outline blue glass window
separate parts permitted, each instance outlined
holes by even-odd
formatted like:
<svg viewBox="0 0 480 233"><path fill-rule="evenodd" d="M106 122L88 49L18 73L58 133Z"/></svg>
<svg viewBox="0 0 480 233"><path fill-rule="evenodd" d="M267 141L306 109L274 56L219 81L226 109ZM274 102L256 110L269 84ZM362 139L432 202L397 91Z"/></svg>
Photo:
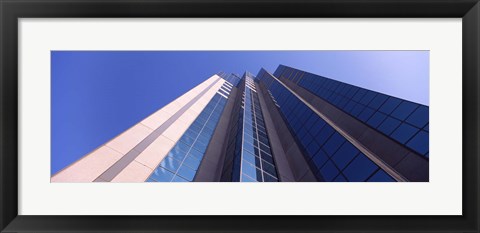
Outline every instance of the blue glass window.
<svg viewBox="0 0 480 233"><path fill-rule="evenodd" d="M326 181L332 181L339 173L339 171L334 164L330 161L328 161L320 170L323 177Z"/></svg>
<svg viewBox="0 0 480 233"><path fill-rule="evenodd" d="M346 182L347 181L345 177L341 174L339 174L334 180L334 182Z"/></svg>
<svg viewBox="0 0 480 233"><path fill-rule="evenodd" d="M390 135L394 138L403 144L407 142L418 130L418 129L408 124L404 123L403 123Z"/></svg>
<svg viewBox="0 0 480 233"><path fill-rule="evenodd" d="M167 155L168 157L172 157L173 158L181 161L182 160L183 160L186 155L186 153L181 151L177 151L171 150Z"/></svg>
<svg viewBox="0 0 480 233"><path fill-rule="evenodd" d="M418 105L407 101L404 101L393 111L392 116L393 116L403 121L404 120L413 112Z"/></svg>
<svg viewBox="0 0 480 233"><path fill-rule="evenodd" d="M176 144L172 150L176 152L186 152L184 153L188 152L189 148L189 146L181 142L180 142Z"/></svg>
<svg viewBox="0 0 480 233"><path fill-rule="evenodd" d="M192 181L196 173L195 170L191 169L187 166L182 166L178 171L178 175L179 175L183 178L189 181Z"/></svg>
<svg viewBox="0 0 480 233"><path fill-rule="evenodd" d="M274 176L278 175L276 173L275 167L271 164L262 160L262 169L272 175Z"/></svg>
<svg viewBox="0 0 480 233"><path fill-rule="evenodd" d="M183 163L193 169L196 170L200 164L200 161L190 156L187 156L184 161Z"/></svg>
<svg viewBox="0 0 480 233"><path fill-rule="evenodd" d="M361 98L363 98L363 97L366 93L367 91L364 89L359 89L357 93L354 95L352 99L356 101L356 102L360 102Z"/></svg>
<svg viewBox="0 0 480 233"><path fill-rule="evenodd" d="M182 142L186 144L192 144L195 140L195 138L190 137L186 134L184 134L180 140Z"/></svg>
<svg viewBox="0 0 480 233"><path fill-rule="evenodd" d="M379 126L383 121L384 119L385 121L386 116L385 114L378 112L376 112L367 122L369 125L375 128Z"/></svg>
<svg viewBox="0 0 480 233"><path fill-rule="evenodd" d="M429 134L424 131L419 131L407 144L407 146L421 154L424 155L429 151Z"/></svg>
<svg viewBox="0 0 480 233"><path fill-rule="evenodd" d="M198 141L194 144L193 148L201 152L205 152L206 149L208 145L206 144L201 143Z"/></svg>
<svg viewBox="0 0 480 233"><path fill-rule="evenodd" d="M386 134L387 135L388 135L396 129L401 122L393 118L389 117L387 117L384 121L377 129Z"/></svg>
<svg viewBox="0 0 480 233"><path fill-rule="evenodd" d="M378 166L376 165L369 159L364 155L363 154L359 154L347 167L343 172L343 173L349 181L357 182L364 181L377 169L378 169Z"/></svg>
<svg viewBox="0 0 480 233"><path fill-rule="evenodd" d="M401 100L393 97L389 97L387 101L380 107L379 111L380 111L386 114L389 114L400 104Z"/></svg>
<svg viewBox="0 0 480 233"><path fill-rule="evenodd" d="M367 107L363 110L363 112L357 117L361 120L365 122L373 115L374 111L371 109Z"/></svg>
<svg viewBox="0 0 480 233"><path fill-rule="evenodd" d="M263 151L261 156L262 158L262 159L272 164L274 164L273 158L269 155L264 153Z"/></svg>
<svg viewBox="0 0 480 233"><path fill-rule="evenodd" d="M307 150L310 155L314 155L317 152L320 147L316 141L314 140L312 140L310 144L307 146Z"/></svg>
<svg viewBox="0 0 480 233"><path fill-rule="evenodd" d="M367 95L366 93L365 96L361 99L359 103L366 105L376 96L376 93L371 91L367 91Z"/></svg>
<svg viewBox="0 0 480 233"><path fill-rule="evenodd" d="M349 100L347 98L341 97L340 102L339 100L338 107L341 109L343 109L347 104Z"/></svg>
<svg viewBox="0 0 480 233"><path fill-rule="evenodd" d="M160 166L169 170L173 172L176 172L179 167L180 167L181 161L174 159L170 157L166 157L160 164Z"/></svg>
<svg viewBox="0 0 480 233"><path fill-rule="evenodd" d="M354 86L351 86L351 87L350 91L345 94L346 97L348 98L352 98L359 90L359 88Z"/></svg>
<svg viewBox="0 0 480 233"><path fill-rule="evenodd" d="M174 179L173 177L172 182L189 182L183 178L179 176L174 176Z"/></svg>
<svg viewBox="0 0 480 233"><path fill-rule="evenodd" d="M347 142L342 145L342 146L335 154L332 158L332 159L339 168L342 169L359 153L359 150L352 145L351 143Z"/></svg>
<svg viewBox="0 0 480 233"><path fill-rule="evenodd" d="M166 169L161 167L157 167L154 171L150 177L152 179L156 182L167 182L169 181L173 178L174 174Z"/></svg>
<svg viewBox="0 0 480 233"><path fill-rule="evenodd" d="M322 120L317 120L313 127L310 128L310 133L313 135L317 135L319 133L323 126L325 126L326 123ZM318 115L316 118L318 119Z"/></svg>
<svg viewBox="0 0 480 233"><path fill-rule="evenodd" d="M429 121L429 112L428 108L424 106L420 106L407 118L406 122L407 122L419 128L421 128L425 126Z"/></svg>
<svg viewBox="0 0 480 233"><path fill-rule="evenodd" d="M383 170L379 169L372 177L367 180L370 182L391 182L396 181L386 173Z"/></svg>
<svg viewBox="0 0 480 233"><path fill-rule="evenodd" d="M350 113L356 105L357 104L353 101L350 101L344 108L345 111Z"/></svg>
<svg viewBox="0 0 480 233"><path fill-rule="evenodd" d="M274 177L273 177L267 173L264 173L264 181L267 182L278 182L278 180Z"/></svg>
<svg viewBox="0 0 480 233"><path fill-rule="evenodd" d="M311 114L311 115L307 121L305 123L304 127L309 128L313 127L315 124L317 120L318 122L318 116L314 115L316 114Z"/></svg>
<svg viewBox="0 0 480 233"><path fill-rule="evenodd" d="M320 131L320 133L319 134L315 136L316 140L320 143L322 143L326 142L329 137L335 132L331 126L327 125Z"/></svg>
<svg viewBox="0 0 480 233"><path fill-rule="evenodd" d="M354 116L358 116L363 110L365 107L361 104L357 104L352 110L350 113Z"/></svg>
<svg viewBox="0 0 480 233"><path fill-rule="evenodd" d="M328 155L322 150L320 149L315 155L312 159L312 161L315 167L318 169L322 167L328 159Z"/></svg>
<svg viewBox="0 0 480 233"><path fill-rule="evenodd" d="M383 104L388 97L385 95L379 93L368 105L370 107L376 110Z"/></svg>
<svg viewBox="0 0 480 233"><path fill-rule="evenodd" d="M256 157L253 152L245 151L244 149L243 154L243 159L253 164L256 164Z"/></svg>
<svg viewBox="0 0 480 233"><path fill-rule="evenodd" d="M195 158L199 160L201 160L203 157L203 153L200 152L196 150L191 150L189 151L189 155L190 155Z"/></svg>
<svg viewBox="0 0 480 233"><path fill-rule="evenodd" d="M340 133L335 132L324 145L323 148L330 156L334 154L342 144L346 141L344 137L339 134Z"/></svg>
<svg viewBox="0 0 480 233"><path fill-rule="evenodd" d="M245 182L257 182L257 180L251 178L244 174L242 176L242 181Z"/></svg>
<svg viewBox="0 0 480 233"><path fill-rule="evenodd" d="M256 178L256 170L255 166L245 161L242 164L242 173L247 175L253 178Z"/></svg>
<svg viewBox="0 0 480 233"><path fill-rule="evenodd" d="M351 90L352 86L347 84L346 84L344 89L339 92L341 95L346 96L347 93L351 92Z"/></svg>

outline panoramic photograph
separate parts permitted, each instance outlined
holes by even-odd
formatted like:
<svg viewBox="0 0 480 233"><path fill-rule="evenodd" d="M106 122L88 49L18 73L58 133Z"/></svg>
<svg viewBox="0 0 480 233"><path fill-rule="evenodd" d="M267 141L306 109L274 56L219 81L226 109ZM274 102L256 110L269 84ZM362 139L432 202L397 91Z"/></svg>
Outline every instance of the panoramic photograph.
<svg viewBox="0 0 480 233"><path fill-rule="evenodd" d="M397 50L393 51L345 50L331 51L51 51L51 183L118 182L122 183L209 182L429 182L429 51Z"/></svg>

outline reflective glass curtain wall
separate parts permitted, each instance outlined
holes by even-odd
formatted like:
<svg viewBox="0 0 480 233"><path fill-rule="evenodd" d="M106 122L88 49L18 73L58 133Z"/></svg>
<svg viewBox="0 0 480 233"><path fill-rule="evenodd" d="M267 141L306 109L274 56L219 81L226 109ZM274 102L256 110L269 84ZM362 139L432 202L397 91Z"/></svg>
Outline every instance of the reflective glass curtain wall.
<svg viewBox="0 0 480 233"><path fill-rule="evenodd" d="M233 159L233 163L231 168L232 176L224 175L224 177L231 177L231 181L248 182L275 182L279 181L274 160L270 149L270 145L265 126L264 118L262 114L254 81L250 73L245 73L244 78L245 84L242 99L242 104L241 109L238 113L238 119L236 127L235 144L232 144L230 150L234 146Z"/></svg>
<svg viewBox="0 0 480 233"><path fill-rule="evenodd" d="M330 181L341 182L352 181L357 182L362 181L373 182L378 181L387 182L395 180L367 157L341 135L292 93L270 74L262 69L257 76L260 82L265 84L281 113L290 130L299 144L303 148L305 158L319 181Z"/></svg>
<svg viewBox="0 0 480 233"><path fill-rule="evenodd" d="M334 80L292 68L280 65L274 74L275 77L284 78L289 80L304 88L333 105L380 132L402 144L421 155L429 158L429 110L428 106L423 105L404 100Z"/></svg>

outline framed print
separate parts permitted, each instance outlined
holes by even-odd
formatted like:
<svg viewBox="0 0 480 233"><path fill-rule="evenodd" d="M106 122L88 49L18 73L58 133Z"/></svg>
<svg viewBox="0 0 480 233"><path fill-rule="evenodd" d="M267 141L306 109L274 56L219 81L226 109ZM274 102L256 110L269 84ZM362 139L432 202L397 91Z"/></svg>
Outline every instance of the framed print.
<svg viewBox="0 0 480 233"><path fill-rule="evenodd" d="M97 232L101 231L128 232L292 231L297 232L375 231L422 232L478 232L478 90L478 46L479 6L477 1L321 1L197 1L38 1L1 1L1 140L1 232Z"/></svg>

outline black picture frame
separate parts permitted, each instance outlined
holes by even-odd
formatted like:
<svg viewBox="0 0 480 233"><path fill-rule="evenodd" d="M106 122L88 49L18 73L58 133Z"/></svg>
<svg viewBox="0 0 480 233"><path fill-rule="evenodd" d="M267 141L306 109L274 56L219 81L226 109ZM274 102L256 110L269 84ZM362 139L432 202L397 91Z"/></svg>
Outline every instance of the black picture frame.
<svg viewBox="0 0 480 233"><path fill-rule="evenodd" d="M479 232L479 156L478 152L479 132L479 80L480 6L477 0L301 0L258 0L145 0L141 1L129 0L112 1L72 0L0 0L1 25L0 30L1 36L0 120L0 232L178 232L334 232L338 231L359 232ZM462 18L463 100L463 191L463 216L32 216L18 215L18 78L18 18L76 17L84 18L129 17L284 17L361 17L440 18L453 17Z"/></svg>

